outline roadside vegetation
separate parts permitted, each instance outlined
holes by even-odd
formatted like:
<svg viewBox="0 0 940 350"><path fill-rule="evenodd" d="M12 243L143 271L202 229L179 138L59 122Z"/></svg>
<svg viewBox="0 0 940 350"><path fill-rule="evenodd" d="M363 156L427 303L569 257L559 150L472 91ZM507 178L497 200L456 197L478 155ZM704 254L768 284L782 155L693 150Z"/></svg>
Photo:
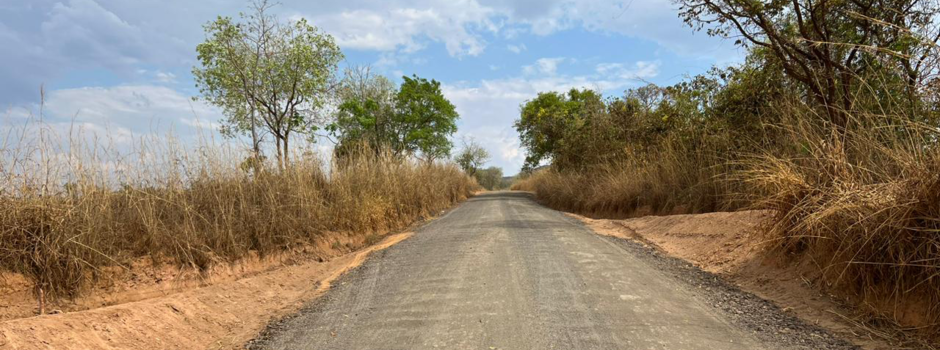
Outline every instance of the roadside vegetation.
<svg viewBox="0 0 940 350"><path fill-rule="evenodd" d="M476 180L477 183L487 190L499 190L508 188L509 186L503 182L503 174L501 168L493 166L483 168L484 164L489 160L490 156L487 150L481 145L471 138L465 138L463 142L461 150L454 156L454 160L461 168L464 172Z"/></svg>
<svg viewBox="0 0 940 350"><path fill-rule="evenodd" d="M807 273L816 285L854 305L870 320L934 337L940 329L940 152L938 142L938 45L940 3L919 1L870 2L755 2L728 0L679 0L680 16L695 29L708 28L708 34L730 38L749 51L745 63L713 70L672 86L649 85L627 91L622 97L605 98L590 89L543 93L523 105L516 126L527 153L527 173L513 188L533 191L542 202L557 208L605 218L652 214L691 213L752 208L770 210L774 215L758 239L766 243L766 254L813 269ZM548 163L549 168L531 171Z"/></svg>
<svg viewBox="0 0 940 350"><path fill-rule="evenodd" d="M193 69L203 99L224 111L222 134L233 139L220 142L206 138L197 144L184 143L171 137L150 136L115 142L110 136L85 133L79 126L67 131L42 122L42 112L28 123L9 127L0 150L0 264L3 273L18 273L34 284L38 301L77 297L116 269L128 269L138 260L204 271L214 265L234 262L242 258L299 250L326 237L326 233L346 235L362 245L374 243L376 237L434 215L473 194L480 186L448 158L458 116L452 104L443 97L438 81L406 76L399 88L384 77L360 75L368 69L348 70L344 77L336 77L337 64L343 55L333 39L302 19L286 22L268 14L271 5L261 0L241 19L221 18L206 24L206 42L197 47L199 65ZM319 154L316 142L337 141L332 156Z"/></svg>

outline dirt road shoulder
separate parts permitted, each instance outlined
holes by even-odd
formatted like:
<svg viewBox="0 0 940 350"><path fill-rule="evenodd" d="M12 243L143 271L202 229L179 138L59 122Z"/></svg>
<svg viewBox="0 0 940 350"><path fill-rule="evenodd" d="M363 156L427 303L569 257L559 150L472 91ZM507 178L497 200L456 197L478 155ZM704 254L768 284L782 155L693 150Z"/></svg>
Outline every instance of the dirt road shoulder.
<svg viewBox="0 0 940 350"><path fill-rule="evenodd" d="M778 264L762 255L759 242L750 236L758 227L765 213L758 211L743 211L685 215L649 216L621 220L593 219L570 213L566 214L579 220L598 234L630 242L634 250L647 250L650 257L667 270L701 270L699 274L676 273L685 279L721 290L728 284L769 301L787 314L800 319L805 323L820 327L865 349L893 349L899 340L863 325L853 319L851 310L845 307L835 299L818 291L800 271L800 267ZM677 259L671 262L667 259L655 258L656 254ZM720 280L708 281L708 276L720 276ZM729 310L734 314L741 310ZM778 320L785 325L787 320Z"/></svg>

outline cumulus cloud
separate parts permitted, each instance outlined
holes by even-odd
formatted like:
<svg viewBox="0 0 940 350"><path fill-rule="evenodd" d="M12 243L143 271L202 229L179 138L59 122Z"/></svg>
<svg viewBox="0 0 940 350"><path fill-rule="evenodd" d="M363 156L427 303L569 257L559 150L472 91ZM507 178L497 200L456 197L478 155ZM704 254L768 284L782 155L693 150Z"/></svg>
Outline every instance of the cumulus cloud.
<svg viewBox="0 0 940 350"><path fill-rule="evenodd" d="M155 77L158 82L165 83L175 83L176 81L176 75L172 73L160 71L155 72Z"/></svg>
<svg viewBox="0 0 940 350"><path fill-rule="evenodd" d="M441 43L450 55L457 57L480 55L487 47L486 34L510 36L523 32L545 35L577 27L592 31L620 34L654 41L669 50L690 55L714 55L717 50L727 50L732 44L720 45L701 33L694 35L677 17L675 7L670 0L516 0L504 1L482 0L440 1L425 0L408 1L329 0L316 2L286 1L274 9L284 17L301 16L335 36L342 48L408 53L422 50L431 43ZM202 24L218 15L236 16L246 5L242 2L223 3L174 0L34 0L27 2L6 4L0 18L0 45L5 48L5 55L0 60L0 77L6 82L1 103L7 103L32 93L40 84L73 69L104 69L133 72L142 66L163 64L192 65L194 59L193 48L202 38ZM526 51L525 45L508 45L507 50L516 53Z"/></svg>
<svg viewBox="0 0 940 350"><path fill-rule="evenodd" d="M220 130L222 124L218 123L208 120L201 119L197 116L192 118L180 118L180 122L185 125L187 125L194 128L206 130Z"/></svg>
<svg viewBox="0 0 940 350"><path fill-rule="evenodd" d="M5 48L5 54L0 59L0 80L5 81L0 87L0 103L11 104L37 100L40 85L49 84L68 71L104 69L120 76L132 76L143 64L164 64L178 62L182 54L180 47L187 47L187 55L193 46L167 35L167 31L161 31L126 20L97 1L91 0L73 0L63 1L35 0L23 5L6 8L0 16L0 46ZM165 25L169 27L175 16L153 22L167 21ZM198 34L198 23L194 24ZM145 6L145 1L140 3L141 7Z"/></svg>
<svg viewBox="0 0 940 350"><path fill-rule="evenodd" d="M472 1L457 1L455 2L444 2L428 7L410 7L404 3L386 2L381 5L340 11L336 13L322 13L318 11L309 16L316 25L320 26L335 36L341 47L366 50L415 52L426 47L425 40L443 43L450 56L474 56L482 53L486 45L478 31L497 31L497 26L491 21L492 11Z"/></svg>
<svg viewBox="0 0 940 350"><path fill-rule="evenodd" d="M704 32L692 34L692 29L683 23L678 16L678 7L670 0L512 0L508 1L480 0L486 5L507 16L508 22L523 25L532 33L539 35L547 35L578 27L591 31L619 34L652 41L672 51L687 55L706 56L725 55L734 50L732 43L723 43L719 39L707 37Z"/></svg>
<svg viewBox="0 0 940 350"><path fill-rule="evenodd" d="M558 65L564 62L567 59L563 57L558 57L556 58L541 58L536 61L534 65L528 65L523 67L523 72L528 75L532 75L538 73L546 75L555 75L557 71Z"/></svg>
<svg viewBox="0 0 940 350"><path fill-rule="evenodd" d="M509 44L511 45L507 45L507 50L516 54L518 54L526 50L527 50L527 48L525 44L521 44L517 45Z"/></svg>
<svg viewBox="0 0 940 350"><path fill-rule="evenodd" d="M175 90L163 86L145 85L106 87L66 89L50 91L47 95L44 107L45 115L49 122L75 124L96 132L109 130L108 135L118 130L122 140L127 140L136 135L162 134L170 131L185 136L198 131L193 128L208 128L204 131L217 130L217 122L222 116L218 109L190 99Z"/></svg>
<svg viewBox="0 0 940 350"><path fill-rule="evenodd" d="M245 2L221 2L170 0L33 0L0 4L0 47L5 48L0 60L0 107L37 101L39 86L77 71L105 71L128 84L111 87L61 89L48 91L46 105L48 114L65 121L72 119L88 125L116 124L131 133L150 132L154 126L210 126L222 116L214 108L190 101L185 93L167 87L188 80L187 76L176 77L194 64L194 46L204 39L201 25L219 15L234 16L245 9ZM679 55L716 56L716 41L701 34L690 35L690 30L681 23L670 0L463 0L447 1L425 0L333 0L315 1L284 0L275 10L284 18L303 16L333 36L344 50L363 50L380 52L378 66L384 66L401 76L400 64L421 64L420 52L433 45L441 45L452 57L465 58L483 54L493 38L514 38L524 34L547 35L574 28L649 40ZM511 122L517 115L519 104L541 91L557 91L579 86L613 92L659 74L659 61L597 63L590 72L579 75L564 75L565 68L579 64L569 58L547 57L528 64L517 77L448 84L444 89L463 116L461 130L493 146L490 150L509 174L521 165L522 158ZM503 51L519 54L529 51L524 43L512 43ZM507 67L514 62L488 66L490 70L510 71ZM81 82L72 81L70 86L81 86Z"/></svg>
<svg viewBox="0 0 940 350"><path fill-rule="evenodd" d="M15 32L0 22L0 47L6 48L4 54L0 56L0 96L0 104L7 108L9 104L38 97L41 83L56 76L47 69L50 59L43 55L41 48L28 43L26 39L22 38Z"/></svg>
<svg viewBox="0 0 940 350"><path fill-rule="evenodd" d="M151 50L142 39L142 32L92 0L71 0L67 3L57 3L52 7L48 19L41 24L42 35L45 39L45 46L52 51L51 55L68 56L75 60L99 62L110 68L123 68L139 62L138 58Z"/></svg>
<svg viewBox="0 0 940 350"><path fill-rule="evenodd" d="M657 76L659 73L660 62L638 61L631 65L620 63L601 63L596 66L596 71L601 75L608 77L614 77L622 79L635 79L642 80L651 78Z"/></svg>

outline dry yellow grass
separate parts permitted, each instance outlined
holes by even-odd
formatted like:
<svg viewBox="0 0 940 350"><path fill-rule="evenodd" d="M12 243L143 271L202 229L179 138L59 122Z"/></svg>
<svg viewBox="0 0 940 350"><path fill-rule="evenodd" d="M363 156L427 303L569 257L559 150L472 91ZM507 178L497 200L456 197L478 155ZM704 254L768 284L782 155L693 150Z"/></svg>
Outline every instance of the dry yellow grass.
<svg viewBox="0 0 940 350"><path fill-rule="evenodd" d="M712 148L690 150L677 143L667 141L655 152L627 157L617 162L593 167L586 171L572 171L558 172L550 168L539 171L520 179L513 185L512 189L534 192L539 201L551 207L597 217L613 218L653 214L690 213L706 212L724 209L735 208L739 205L730 194L735 192L729 187L735 183L724 181L728 168L719 152Z"/></svg>
<svg viewBox="0 0 940 350"><path fill-rule="evenodd" d="M773 252L780 253L787 260L804 263L817 272L818 285L860 307L871 319L933 335L940 329L940 153L937 128L895 116L879 115L857 115L844 136L825 127L809 123L813 118L798 110L782 132L799 148L789 153L769 152L748 160L749 170L739 175L741 179L756 190L756 205L773 210L775 217L763 236Z"/></svg>
<svg viewBox="0 0 940 350"><path fill-rule="evenodd" d="M318 239L325 230L363 236L395 230L450 206L477 190L477 185L452 164L426 163L363 152L340 163L325 164L309 153L296 159L284 170L255 171L239 166L244 155L227 147L208 143L187 149L168 139L134 140L136 147L124 148L98 144L79 132L56 136L48 125L33 123L11 131L0 153L0 268L26 276L48 297L73 297L85 289L108 268L129 266L132 260L147 257L157 262L205 269L213 264L230 262L254 253L261 254L298 247Z"/></svg>

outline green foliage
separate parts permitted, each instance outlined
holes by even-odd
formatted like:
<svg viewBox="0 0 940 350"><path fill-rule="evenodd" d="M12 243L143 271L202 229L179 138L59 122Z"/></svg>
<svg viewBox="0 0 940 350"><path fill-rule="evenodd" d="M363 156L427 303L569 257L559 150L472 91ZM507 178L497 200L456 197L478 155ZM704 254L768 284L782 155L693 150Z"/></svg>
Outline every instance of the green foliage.
<svg viewBox="0 0 940 350"><path fill-rule="evenodd" d="M454 161L470 176L474 176L479 169L489 158L489 153L479 144L472 139L464 140L463 149L454 157Z"/></svg>
<svg viewBox="0 0 940 350"><path fill-rule="evenodd" d="M671 86L648 85L626 91L622 97L604 99L596 92L585 90L572 90L565 94L552 92L542 93L522 106L519 120L515 124L528 157L523 171L530 170L549 159L553 168L560 171L584 171L626 162L639 166L659 162L663 152L679 152L675 163L692 164L717 164L729 161L734 154L750 152L777 144L774 128L780 116L777 110L781 104L800 99L792 90L792 84L780 71L776 63L757 50L742 65L723 69L714 68L706 74L693 77Z"/></svg>
<svg viewBox="0 0 940 350"><path fill-rule="evenodd" d="M343 55L331 36L320 31L303 19L283 24L277 18L266 13L271 7L266 1L254 4L254 13L250 15L241 14L241 23L222 16L205 25L206 41L196 47L200 66L192 69L196 84L205 100L221 108L226 116L222 132L230 136L251 131L257 152L260 139L256 129L261 126L275 141L279 163L283 166L288 158L290 136L295 133L309 134L316 130L322 121L317 119L316 112L326 101L337 66Z"/></svg>
<svg viewBox="0 0 940 350"><path fill-rule="evenodd" d="M385 77L373 76L363 69L356 71L347 71L347 76L341 85L340 106L334 123L328 126L328 130L339 139L337 154L344 154L351 149L366 147L374 150L389 149L397 156L415 155L429 161L448 157L453 146L449 138L456 130L456 121L459 117L453 104L444 97L441 91L439 82L417 77L403 77L403 82L397 91Z"/></svg>
<svg viewBox="0 0 940 350"><path fill-rule="evenodd" d="M379 152L385 149L391 150L398 155L403 150L399 142L399 130L396 120L396 106L397 88L390 80L380 75L373 75L369 67L347 68L345 75L338 88L337 95L340 104L334 122L327 126L328 131L338 137L339 141L335 149L335 154L343 156L355 151L359 148L370 148L375 152Z"/></svg>
<svg viewBox="0 0 940 350"><path fill-rule="evenodd" d="M572 89L566 94L551 92L540 93L535 99L524 104L521 111L521 118L513 124L520 135L521 144L529 151L523 169L531 169L538 166L545 160L552 160L554 164L561 166L576 162L574 158L581 156L565 152L566 149L576 147L579 140L578 132L591 115L602 112L604 106L600 95L594 91Z"/></svg>
<svg viewBox="0 0 940 350"><path fill-rule="evenodd" d="M498 190L503 187L502 180L503 174L502 169L498 167L493 166L488 168L478 170L474 175L474 176L479 184L488 190Z"/></svg>
<svg viewBox="0 0 940 350"><path fill-rule="evenodd" d="M456 122L459 116L454 105L444 97L441 91L439 82L435 80L426 80L415 75L411 78L403 76L403 82L398 92L396 104L398 111L397 120L403 131L402 147L412 153L420 152L421 156L427 160L441 159L449 156L452 144L448 137L457 131Z"/></svg>
<svg viewBox="0 0 940 350"><path fill-rule="evenodd" d="M226 116L225 125L222 130L223 134L231 136L251 129L249 113L253 91L249 91L257 79L256 75L258 72L256 58L246 50L237 46L248 39L240 24L236 24L229 17L220 17L204 26L207 36L206 42L197 46L198 55L202 68L193 68L193 74L203 99L221 108Z"/></svg>
<svg viewBox="0 0 940 350"><path fill-rule="evenodd" d="M736 39L739 45L753 48L784 73L807 104L819 109L823 118L844 131L850 113L878 110L885 111L903 110L906 115L932 114L933 105L924 103L925 97L936 93L935 77L938 66L937 53L940 30L935 23L940 10L940 3L934 1L904 0L876 1L872 0L817 2L806 0L781 1L757 0L675 0L680 6L680 15L689 25L698 29L707 28L710 35Z"/></svg>

